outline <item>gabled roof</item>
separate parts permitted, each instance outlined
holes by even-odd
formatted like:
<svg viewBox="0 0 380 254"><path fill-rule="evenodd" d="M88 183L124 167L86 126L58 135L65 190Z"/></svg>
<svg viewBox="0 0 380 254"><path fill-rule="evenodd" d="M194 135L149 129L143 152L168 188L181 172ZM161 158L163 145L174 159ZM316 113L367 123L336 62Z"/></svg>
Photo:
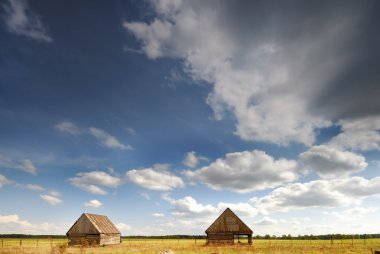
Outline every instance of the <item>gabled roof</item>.
<svg viewBox="0 0 380 254"><path fill-rule="evenodd" d="M205 232L208 234L209 233L223 233L230 232L236 234L251 234L254 232L234 213L233 213L231 209L227 208L215 221Z"/></svg>
<svg viewBox="0 0 380 254"><path fill-rule="evenodd" d="M120 232L117 228L110 220L107 216L103 215L101 215L85 213L85 214L88 218L90 220L100 233L120 233Z"/></svg>
<svg viewBox="0 0 380 254"><path fill-rule="evenodd" d="M78 220L74 223L72 227L68 230L67 235L69 234L72 229L74 231L83 231L83 227L78 225L79 224L83 224L88 226L86 226L90 231L94 231L97 233L102 234L100 233L109 234L120 234L120 232L117 228L110 220L107 216L103 215L91 214L87 213L83 213ZM82 232L84 233L88 233L88 229L87 232ZM77 230L76 229L78 226Z"/></svg>

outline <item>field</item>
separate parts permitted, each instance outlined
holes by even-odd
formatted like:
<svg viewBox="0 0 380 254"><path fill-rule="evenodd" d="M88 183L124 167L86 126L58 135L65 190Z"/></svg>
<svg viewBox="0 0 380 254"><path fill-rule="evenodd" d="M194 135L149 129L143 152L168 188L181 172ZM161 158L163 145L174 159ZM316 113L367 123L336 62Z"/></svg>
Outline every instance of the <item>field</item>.
<svg viewBox="0 0 380 254"><path fill-rule="evenodd" d="M350 253L365 254L371 254L373 250L380 250L380 239L369 239L365 240L361 239L349 240L335 240L332 242L329 240L255 240L252 246L237 244L230 246L205 246L205 240L186 239L159 239L155 240L151 239L123 239L122 244L116 246L100 247L88 247L84 246L78 247L66 247L67 240L63 239L0 239L0 253L7 253L11 254L18 253L26 253L30 254L35 253L48 254L59 253L67 253L76 254L83 253L92 254L141 254L191 254L195 253L206 254L230 254L234 253L239 254L247 253L266 254L277 254L281 253L288 254L322 254L326 253L335 254L346 254Z"/></svg>

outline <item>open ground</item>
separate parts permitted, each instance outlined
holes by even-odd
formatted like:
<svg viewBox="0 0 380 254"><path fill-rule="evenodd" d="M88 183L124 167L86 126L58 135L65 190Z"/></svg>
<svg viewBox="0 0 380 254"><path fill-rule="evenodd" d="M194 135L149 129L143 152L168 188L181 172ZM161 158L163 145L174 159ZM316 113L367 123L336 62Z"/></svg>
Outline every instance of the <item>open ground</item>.
<svg viewBox="0 0 380 254"><path fill-rule="evenodd" d="M67 247L67 239L1 239L1 244L0 253L4 254L7 253L11 254L15 253L40 254L66 253L77 254L83 253L92 254L159 254L191 254L195 253L204 254L210 254L214 253L223 254L241 253L274 254L280 253L289 254L293 253L298 254L346 254L350 253L365 254L371 254L373 250L380 250L380 239L369 239L365 240L361 239L348 239L329 241L331 240L258 240L254 240L251 246L243 244L212 246L205 246L205 239L133 239L123 238L122 243L118 245L102 247L87 247L89 246Z"/></svg>

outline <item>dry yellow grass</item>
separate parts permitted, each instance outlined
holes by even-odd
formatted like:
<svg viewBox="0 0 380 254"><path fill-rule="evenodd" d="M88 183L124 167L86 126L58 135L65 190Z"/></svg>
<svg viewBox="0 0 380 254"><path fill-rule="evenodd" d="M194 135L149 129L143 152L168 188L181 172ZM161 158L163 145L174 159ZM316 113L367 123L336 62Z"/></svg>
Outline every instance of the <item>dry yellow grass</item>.
<svg viewBox="0 0 380 254"><path fill-rule="evenodd" d="M380 239L368 239L364 242L363 240L342 240L335 240L333 244L327 240L255 240L253 246L235 244L231 246L204 246L205 240L188 240L166 239L162 240L124 239L122 244L114 246L81 248L82 247L65 247L66 240L59 240L39 239L37 244L37 239L23 239L20 244L20 239L3 239L0 248L0 253L14 254L14 253L37 254L59 254L64 253L79 254L83 253L90 254L156 254L164 253L173 254L210 254L214 253L223 254L241 254L245 253L266 254L342 254L371 254L371 250L380 250Z"/></svg>

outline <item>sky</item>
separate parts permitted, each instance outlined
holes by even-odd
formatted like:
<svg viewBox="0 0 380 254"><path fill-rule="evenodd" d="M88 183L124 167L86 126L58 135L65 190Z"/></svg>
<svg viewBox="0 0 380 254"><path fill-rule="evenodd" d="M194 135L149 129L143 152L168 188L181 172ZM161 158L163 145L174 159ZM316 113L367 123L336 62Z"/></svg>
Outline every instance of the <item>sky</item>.
<svg viewBox="0 0 380 254"><path fill-rule="evenodd" d="M380 233L380 204L380 35L378 31L380 2L375 0L351 1L208 1L196 0L116 1L0 0L0 222L0 233L51 234L64 234L83 212L107 215L124 235L203 234L210 224L229 206L257 235L356 233Z"/></svg>

